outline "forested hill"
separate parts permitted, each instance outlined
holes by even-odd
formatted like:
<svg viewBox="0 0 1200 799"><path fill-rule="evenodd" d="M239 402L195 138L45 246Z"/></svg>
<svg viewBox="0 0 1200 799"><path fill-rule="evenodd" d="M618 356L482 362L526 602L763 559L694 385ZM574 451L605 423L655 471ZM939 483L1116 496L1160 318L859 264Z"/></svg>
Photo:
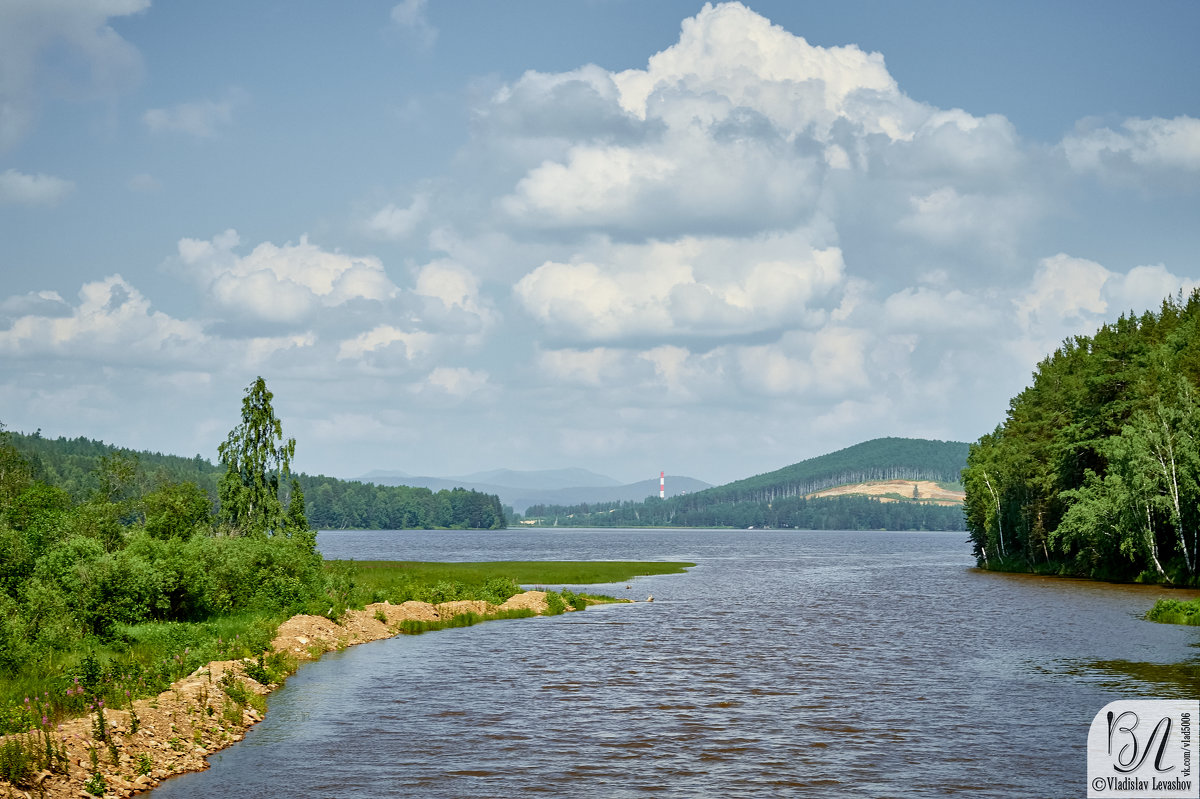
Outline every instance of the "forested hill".
<svg viewBox="0 0 1200 799"><path fill-rule="evenodd" d="M808 459L780 469L709 489L696 495L720 502L769 501L779 498L803 496L834 486L877 480L930 480L957 484L966 462L969 446L966 442L956 442L890 437L871 440L834 452Z"/></svg>
<svg viewBox="0 0 1200 799"><path fill-rule="evenodd" d="M662 500L655 497L642 502L600 503L572 506L530 506L525 523L565 526L636 526L781 527L816 529L889 529L964 530L962 509L917 501L888 501L860 496L806 498L811 493L834 486L874 480L929 480L956 484L966 461L967 443L883 437L764 474L690 494Z"/></svg>
<svg viewBox="0 0 1200 799"><path fill-rule="evenodd" d="M433 491L423 488L383 486L317 475L299 474L295 475L306 497L306 515L311 526L317 529L481 528L498 529L505 525L504 511L497 496L461 489ZM35 477L63 489L78 502L106 492L105 480L130 479L146 491L166 482L193 482L215 499L223 468L198 455L191 458L144 451L135 451L85 438L45 438L39 434L11 433L10 444L30 461Z"/></svg>
<svg viewBox="0 0 1200 799"><path fill-rule="evenodd" d="M1011 400L1005 422L972 446L964 479L966 517L981 567L1068 574L1108 579L1200 585L1200 289L1188 297L1168 298L1157 311L1123 317L1100 328L1092 337L1076 336L1039 364L1031 385Z"/></svg>

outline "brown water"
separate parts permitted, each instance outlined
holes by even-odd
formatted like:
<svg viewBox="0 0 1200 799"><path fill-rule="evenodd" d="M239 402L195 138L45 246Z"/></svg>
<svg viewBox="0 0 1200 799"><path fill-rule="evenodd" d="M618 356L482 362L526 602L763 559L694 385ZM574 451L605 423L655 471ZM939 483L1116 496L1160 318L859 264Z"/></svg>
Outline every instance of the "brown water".
<svg viewBox="0 0 1200 799"><path fill-rule="evenodd" d="M1083 796L1086 792L1085 741L1092 716L1116 697L1197 697L1200 629L1151 624L1139 618L1164 589L984 573L972 569L964 533L888 533L658 530L516 531L497 533L380 532L321 533L320 546L327 557L424 560L623 559L690 560L699 565L688 573L604 587L605 592L656 602L602 607L558 617L498 622L357 646L305 666L270 698L269 714L241 743L213 756L210 771L176 778L154 792L155 798L235 795L306 797L510 797L532 795L567 797Z"/></svg>

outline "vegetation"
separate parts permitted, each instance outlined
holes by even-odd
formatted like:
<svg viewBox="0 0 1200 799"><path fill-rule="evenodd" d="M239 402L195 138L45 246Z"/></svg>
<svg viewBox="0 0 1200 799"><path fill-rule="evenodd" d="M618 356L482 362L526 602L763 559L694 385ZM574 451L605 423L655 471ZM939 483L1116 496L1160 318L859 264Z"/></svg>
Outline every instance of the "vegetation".
<svg viewBox="0 0 1200 799"><path fill-rule="evenodd" d="M1200 600L1183 601L1171 599L1160 599L1147 614L1146 619L1162 623L1200 626Z"/></svg>
<svg viewBox="0 0 1200 799"><path fill-rule="evenodd" d="M1200 502L1200 291L1164 301L1159 311L1122 317L1090 337L1076 336L1039 364L1032 385L1012 400L1005 422L972 446L963 478L966 495L965 512L976 557L983 567L1184 585L1198 585Z"/></svg>
<svg viewBox="0 0 1200 799"><path fill-rule="evenodd" d="M280 682L294 666L287 655L269 651L278 623L299 611L337 618L347 608L377 601L483 599L498 604L520 591L519 582L572 582L624 579L633 574L674 572L689 564L403 564L322 562L305 514L303 489L289 472L294 446L271 409L272 396L260 378L246 390L240 421L220 450L224 474L212 475L201 460L176 459L173 465L190 475L211 475L223 502L215 513L208 491L194 480L174 481L166 468L148 477L139 456L86 442L70 442L75 454L63 458L26 457L0 428L0 734L25 734L0 750L0 773L20 778L45 767L55 752L31 747L61 719L94 711L102 735L104 707L132 710L132 699L158 693L208 661L248 658L247 674L262 682ZM96 472L66 487L41 479L53 470L68 474L88 462ZM567 605L579 602L578 596L557 595ZM151 456L145 461L161 465L166 456Z"/></svg>
<svg viewBox="0 0 1200 799"><path fill-rule="evenodd" d="M207 498L207 514L218 497L221 482L229 475L228 463L215 465L199 455L190 458L124 449L81 437L74 439L41 437L40 431L30 434L11 433L9 441L13 452L37 480L63 490L74 503L81 503L107 491L114 481L131 494L144 494L157 487L180 486L175 492L186 492L186 496L163 497L163 502L191 502L199 517L200 504ZM286 505L297 492L305 498L304 511L311 529L499 529L505 526L505 513L497 496L464 489L432 491L426 488L381 486L318 475L290 474L291 455L287 456L290 477L277 467L263 479L275 479L282 491L280 503ZM229 513L238 513L231 504Z"/></svg>
<svg viewBox="0 0 1200 799"><path fill-rule="evenodd" d="M484 586L492 579L504 579L515 585L573 585L623 582L635 576L677 574L696 564L685 562L571 561L420 562L410 561L328 561L331 568L354 567L358 583L369 586L374 590L395 590L394 586L406 583L430 585L443 582L472 586ZM368 602L381 601L385 598L392 602L405 601L394 594L378 598L364 599Z"/></svg>
<svg viewBox="0 0 1200 799"><path fill-rule="evenodd" d="M961 509L922 502L911 496L895 496L891 502L860 496L808 499L807 495L823 489L850 483L887 479L932 480L953 485L966 462L967 443L883 437L760 475L694 493L661 500L654 496L642 502L613 502L565 506L535 505L528 508L524 517L544 525L584 527L645 526L832 529L965 530Z"/></svg>

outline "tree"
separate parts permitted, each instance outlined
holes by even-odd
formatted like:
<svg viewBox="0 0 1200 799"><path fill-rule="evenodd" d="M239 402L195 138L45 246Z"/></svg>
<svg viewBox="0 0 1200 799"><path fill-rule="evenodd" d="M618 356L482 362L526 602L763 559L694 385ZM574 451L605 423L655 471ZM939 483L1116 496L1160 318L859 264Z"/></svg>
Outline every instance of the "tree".
<svg viewBox="0 0 1200 799"><path fill-rule="evenodd" d="M266 536L284 533L287 527L286 510L280 497L280 483L290 476L290 465L295 451L295 440L291 438L284 440L281 421L276 417L271 402L273 396L260 375L246 390L242 405L241 423L230 431L228 438L218 449L220 463L227 468L219 483L220 518L236 534Z"/></svg>

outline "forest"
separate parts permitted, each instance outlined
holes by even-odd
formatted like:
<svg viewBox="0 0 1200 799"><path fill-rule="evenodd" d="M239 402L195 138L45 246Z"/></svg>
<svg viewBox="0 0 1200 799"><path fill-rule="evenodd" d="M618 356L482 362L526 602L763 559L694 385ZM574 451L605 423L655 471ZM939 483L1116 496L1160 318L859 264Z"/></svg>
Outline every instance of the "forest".
<svg viewBox="0 0 1200 799"><path fill-rule="evenodd" d="M1090 336L1072 337L1038 365L1031 385L1011 400L1005 421L970 447L964 478L966 521L979 565L991 569L1071 575L1099 579L1197 586L1200 513L1200 290L1164 300L1159 310L1122 316Z"/></svg>
<svg viewBox="0 0 1200 799"><path fill-rule="evenodd" d="M642 502L600 503L567 507L551 506L533 506L527 509L526 517L539 519L542 526L605 527L669 526L678 527L788 528L820 530L964 530L962 509L919 502L886 502L867 496L851 496L811 499L789 497L770 502L747 501L718 503L703 501L689 503L685 501L702 495L698 493L665 500L651 498Z"/></svg>
<svg viewBox="0 0 1200 799"><path fill-rule="evenodd" d="M502 529L505 525L505 512L497 496L464 489L432 491L426 488L378 485L301 473L292 475L307 498L306 513L309 525L316 529ZM101 483L109 479L119 463L134 491L150 491L157 485L172 483L192 483L204 490L215 503L222 468L199 455L189 458L152 452L137 452L86 438L44 438L39 432L24 434L12 432L8 435L9 444L28 461L32 474L41 481L62 489L75 502L82 502L102 489Z"/></svg>
<svg viewBox="0 0 1200 799"><path fill-rule="evenodd" d="M661 500L654 496L642 502L598 503L568 507L536 505L527 509L524 517L559 526L632 526L763 527L815 529L965 530L962 509L913 501L888 502L864 496L852 496L810 499L805 495L830 487L871 480L930 480L956 484L966 463L967 443L884 437L794 464L788 467L691 494Z"/></svg>

